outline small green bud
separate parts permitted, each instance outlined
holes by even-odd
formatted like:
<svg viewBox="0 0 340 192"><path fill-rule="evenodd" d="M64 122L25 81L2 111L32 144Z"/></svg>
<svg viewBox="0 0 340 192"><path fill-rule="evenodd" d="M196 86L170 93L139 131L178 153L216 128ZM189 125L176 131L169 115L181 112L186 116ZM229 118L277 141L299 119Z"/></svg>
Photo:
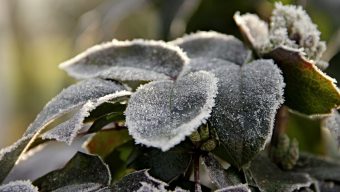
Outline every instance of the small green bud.
<svg viewBox="0 0 340 192"><path fill-rule="evenodd" d="M207 152L214 150L216 146L216 143L214 139L210 139L208 140L201 145L200 149L203 151L209 151Z"/></svg>
<svg viewBox="0 0 340 192"><path fill-rule="evenodd" d="M190 136L190 140L194 143L200 142L201 141L201 137L198 131L194 131Z"/></svg>
<svg viewBox="0 0 340 192"><path fill-rule="evenodd" d="M209 129L208 125L204 125L200 127L199 131L201 138L201 140L205 141L205 140L209 139Z"/></svg>

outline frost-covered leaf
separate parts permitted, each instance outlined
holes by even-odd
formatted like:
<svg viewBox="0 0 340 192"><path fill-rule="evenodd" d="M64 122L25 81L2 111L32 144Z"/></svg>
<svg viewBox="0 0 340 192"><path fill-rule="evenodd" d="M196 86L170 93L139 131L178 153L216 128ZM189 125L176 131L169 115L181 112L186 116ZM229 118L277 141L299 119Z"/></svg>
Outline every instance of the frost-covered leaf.
<svg viewBox="0 0 340 192"><path fill-rule="evenodd" d="M7 175L15 164L17 160L28 144L33 136L32 134L23 137L10 146L7 147L0 150L0 165L1 169L0 174L0 183L5 179Z"/></svg>
<svg viewBox="0 0 340 192"><path fill-rule="evenodd" d="M241 185L231 186L221 189L214 191L216 192L251 192L251 191L246 184L239 184Z"/></svg>
<svg viewBox="0 0 340 192"><path fill-rule="evenodd" d="M248 42L250 45L254 47L257 52L258 50L262 53L262 49L269 43L269 31L268 24L260 19L257 15L248 13L241 16L239 12L236 12L234 16L235 23L238 25L242 34Z"/></svg>
<svg viewBox="0 0 340 192"><path fill-rule="evenodd" d="M239 15L239 13L235 13L234 19L246 39L260 55L267 53L278 47L283 46L287 47L290 49L301 52L308 59L316 61L317 65L323 68L326 67L325 62L320 60L321 57L326 48L325 42L320 40L320 33L315 24L313 24L307 13L303 10L301 6L287 5L285 6L280 3L276 3L273 13L270 19L270 27L268 30L268 25L256 15L251 14Z"/></svg>
<svg viewBox="0 0 340 192"><path fill-rule="evenodd" d="M252 161L250 169L251 174L257 186L260 190L264 192L273 191L292 192L305 187L307 188L311 186L314 181L307 174L303 173L298 173L282 171L273 163L267 158L261 155L259 155Z"/></svg>
<svg viewBox="0 0 340 192"><path fill-rule="evenodd" d="M111 177L109 169L107 165L103 161L100 157L86 154L84 153L78 152L63 168L59 170L53 171L39 178L32 183L39 187L39 191L43 192L44 191L51 191L69 185L78 184L95 183L105 185L109 185L111 181Z"/></svg>
<svg viewBox="0 0 340 192"><path fill-rule="evenodd" d="M219 78L218 88L219 92L216 98L216 105L212 113L211 119L212 127L215 129L222 146L224 147L225 153L230 156L230 163L236 166L240 167L251 160L257 153L263 149L266 143L271 138L275 115L278 108L283 102L283 92L284 84L281 72L274 64L271 60L257 60L241 67L237 65L231 65L224 67L220 67L212 72Z"/></svg>
<svg viewBox="0 0 340 192"><path fill-rule="evenodd" d="M230 65L235 65L235 64L229 61L216 58L208 58L202 57L198 57L190 60L190 64L185 66L182 71L181 75L183 75L187 74L191 72L195 72L203 70L206 71L212 71L221 67L227 67Z"/></svg>
<svg viewBox="0 0 340 192"><path fill-rule="evenodd" d="M159 41L144 40L122 41L113 40L113 41L92 47L72 59L61 64L60 68L64 69L70 76L77 78L89 78L98 77L107 79L124 80L144 80L144 81L176 78L182 68L188 61L186 54L182 50L175 46Z"/></svg>
<svg viewBox="0 0 340 192"><path fill-rule="evenodd" d="M92 138L91 136L85 144L86 149L92 154L97 154L102 157L104 157L110 153L114 149L118 146L132 139L130 135L128 133L127 129L123 130L116 130L101 132L96 133Z"/></svg>
<svg viewBox="0 0 340 192"><path fill-rule="evenodd" d="M38 188L32 185L30 181L16 181L3 185L0 186L0 192L38 192Z"/></svg>
<svg viewBox="0 0 340 192"><path fill-rule="evenodd" d="M89 101L97 99L116 92L125 90L125 87L121 85L111 81L102 80L98 79L88 79L80 82L65 89L50 101L43 109L39 114L32 124L30 125L25 134L35 133L39 129L45 126L54 119L78 107L80 107Z"/></svg>
<svg viewBox="0 0 340 192"><path fill-rule="evenodd" d="M138 143L159 148L165 151L176 145L183 140L195 130L210 117L210 113L214 104L214 98L217 93L217 80L213 74L202 71L189 74L180 78L175 81L167 80L152 82L141 87L131 96L126 112L126 123L128 127L130 135L135 139L136 143Z"/></svg>
<svg viewBox="0 0 340 192"><path fill-rule="evenodd" d="M301 154L297 164L294 168L293 171L303 172L307 173L313 177L321 181L332 181L338 183L340 182L340 163L334 160L322 158L323 157L319 157L309 154L305 153Z"/></svg>
<svg viewBox="0 0 340 192"><path fill-rule="evenodd" d="M191 155L188 151L190 150L191 144L183 142L185 143L176 146L165 152L162 152L161 150L153 148L141 148L139 152L138 156L134 162L133 161L132 167L138 170L143 169L150 169L149 171L150 175L163 181L168 183L181 175L184 175L190 164L191 160Z"/></svg>
<svg viewBox="0 0 340 192"><path fill-rule="evenodd" d="M280 47L265 55L265 57L274 59L275 62L283 72L284 80L286 84L285 93L285 104L291 108L307 115L320 114L329 114L333 108L339 107L340 103L340 93L335 84L335 80L325 74L321 71L312 63L303 57L300 52L288 49L284 47Z"/></svg>
<svg viewBox="0 0 340 192"><path fill-rule="evenodd" d="M203 161L205 166L206 166L209 176L212 181L219 189L227 187L233 184L229 179L226 171L221 165L215 158L213 155L209 154L205 156L203 156Z"/></svg>
<svg viewBox="0 0 340 192"><path fill-rule="evenodd" d="M96 192L100 191L101 188L103 188L103 186L102 184L94 183L85 183L83 184L76 184L64 186L52 191L53 192L86 192Z"/></svg>
<svg viewBox="0 0 340 192"><path fill-rule="evenodd" d="M77 135L78 131L84 126L83 121L84 123L85 118L89 116L92 110L106 102L114 102L115 100L119 100L128 96L131 95L131 92L125 91L120 91L115 93L109 94L99 98L94 101L89 101L83 105L79 112L75 114L72 118L64 122L42 135L43 140L44 139L56 139L56 140L65 142L69 144L71 144L74 139Z"/></svg>
<svg viewBox="0 0 340 192"><path fill-rule="evenodd" d="M55 119L71 111L80 107L89 101L96 100L96 99L116 92L125 90L125 87L121 85L114 82L105 80L97 79L88 79L80 82L65 89L55 97L47 104L45 106L34 121L28 128L21 139L14 144L0 151L0 165L1 169L0 176L0 182L4 179L21 155L29 146L29 144L33 142L45 126Z"/></svg>
<svg viewBox="0 0 340 192"><path fill-rule="evenodd" d="M340 115L338 111L334 110L333 109L332 115L328 117L323 120L322 126L329 129L331 133L331 134L337 142L339 148L340 146Z"/></svg>
<svg viewBox="0 0 340 192"><path fill-rule="evenodd" d="M143 189L143 186L147 185L152 186L156 188L161 192L166 192L165 188L167 184L150 176L148 172L145 170L140 170L142 171L137 171L130 174L124 177L119 181L115 183L114 184L112 188L113 191L126 192L138 191L139 189Z"/></svg>
<svg viewBox="0 0 340 192"><path fill-rule="evenodd" d="M216 58L229 61L240 65L244 64L250 57L250 51L245 47L241 41L236 38L232 36L219 33L212 31L207 32L199 32L187 35L181 38L174 40L172 43L182 48L188 55L191 58L203 57L208 58Z"/></svg>
<svg viewBox="0 0 340 192"><path fill-rule="evenodd" d="M280 41L273 47L280 45L284 45L293 48L298 48L302 49L308 59L315 60L319 60L326 49L325 41L320 41L320 31L318 31L317 27L311 20L311 19L305 11L301 6L289 5L283 5L280 3L276 3L271 17L270 30L270 40L273 44L275 38Z"/></svg>

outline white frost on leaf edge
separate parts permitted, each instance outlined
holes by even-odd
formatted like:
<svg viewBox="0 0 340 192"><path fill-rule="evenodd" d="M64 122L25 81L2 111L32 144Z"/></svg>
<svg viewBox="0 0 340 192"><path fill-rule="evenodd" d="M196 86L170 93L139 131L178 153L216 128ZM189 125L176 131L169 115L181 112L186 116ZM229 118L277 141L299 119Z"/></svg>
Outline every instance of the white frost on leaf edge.
<svg viewBox="0 0 340 192"><path fill-rule="evenodd" d="M170 43L176 45L181 44L185 42L199 39L216 38L216 37L224 40L228 41L232 39L236 39L234 36L230 35L228 35L216 32L217 31L198 31L198 32L187 34L182 37L181 37L169 42Z"/></svg>
<svg viewBox="0 0 340 192"><path fill-rule="evenodd" d="M188 122L183 124L177 128L178 132L174 134L180 134L175 137L169 140L169 139L150 140L142 138L137 134L132 133L131 129L129 129L129 133L134 139L136 144L141 144L145 145L149 147L155 147L159 148L164 152L168 150L178 144L182 141L185 140L185 137L191 135L200 125L204 124L211 115L212 108L215 106L215 96L216 98L218 92L218 88L217 84L218 80L213 73L208 72L204 71L199 71L194 73L203 73L212 77L212 84L215 86L210 86L207 91L208 92L209 92L205 105L201 108L201 113L195 117L195 118ZM146 85L157 83L157 81L140 86L136 91L136 92L140 89L141 89Z"/></svg>
<svg viewBox="0 0 340 192"><path fill-rule="evenodd" d="M185 52L179 47L175 45L170 44L160 40L149 40L139 39L120 41L116 39L114 39L111 41L100 44L94 46L89 48L83 52L68 60L60 64L59 63L59 68L66 71L70 76L73 76L80 79L85 77L82 76L84 75L74 74L74 73L67 70L67 68L87 57L87 56L102 50L117 47L115 48L134 46L132 45L152 46L159 46L159 47L173 51L177 53L183 61L183 65L187 65L188 64L190 60Z"/></svg>
<svg viewBox="0 0 340 192"><path fill-rule="evenodd" d="M19 181L14 181L7 184L1 185L0 188L0 192L1 192L7 188L9 189L5 191L7 191L9 190L13 192L38 192L38 188L37 187L32 185L31 181L27 180L17 180ZM12 187L23 187L23 188L16 190Z"/></svg>
<svg viewBox="0 0 340 192"><path fill-rule="evenodd" d="M232 190L230 191L237 189L235 190L240 189L241 189L248 192L252 192L251 191L248 186L247 184L238 184L240 185L231 186L221 189L216 190L215 192L226 192L230 190Z"/></svg>
<svg viewBox="0 0 340 192"><path fill-rule="evenodd" d="M55 139L55 140L67 143L69 145L71 145L79 130L83 128L84 124L83 123L84 119L90 115L90 112L100 105L113 99L115 99L121 97L129 96L133 93L132 92L126 91L117 91L116 93L110 94L99 98L95 101L89 101L82 106L78 113L74 115L74 117L70 120L63 123L47 132L42 135L42 139ZM73 130L69 130L72 132L71 133L70 135L65 137L61 135L64 131L68 131L63 129L67 128L71 128L69 127L74 126Z"/></svg>

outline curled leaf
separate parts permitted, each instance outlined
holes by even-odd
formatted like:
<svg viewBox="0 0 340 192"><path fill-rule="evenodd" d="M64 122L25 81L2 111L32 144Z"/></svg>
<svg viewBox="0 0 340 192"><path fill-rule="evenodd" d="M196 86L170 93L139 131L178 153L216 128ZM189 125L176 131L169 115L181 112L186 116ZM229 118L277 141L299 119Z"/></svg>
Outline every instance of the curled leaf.
<svg viewBox="0 0 340 192"><path fill-rule="evenodd" d="M176 145L188 136L210 117L210 113L214 104L214 98L217 93L217 79L210 73L204 71L189 74L180 78L175 81L168 80L153 82L140 87L131 97L126 112L126 123L128 127L130 135L135 139L136 143L140 143L149 146L157 147L165 151Z"/></svg>
<svg viewBox="0 0 340 192"><path fill-rule="evenodd" d="M160 41L143 40L123 41L113 40L113 41L92 47L72 59L61 64L60 68L64 69L70 76L77 78L88 78L99 77L107 79L124 80L141 80L145 81L176 78L182 68L188 61L186 54L176 46L170 45Z"/></svg>
<svg viewBox="0 0 340 192"><path fill-rule="evenodd" d="M43 140L44 139L54 139L68 143L70 145L74 139L77 135L78 131L84 126L83 123L85 119L85 118L89 116L91 111L95 109L102 104L106 102L114 102L115 100L119 100L128 96L131 95L131 92L125 91L118 91L120 92L113 93L99 98L94 101L89 101L85 104L82 107L70 120L64 122L52 129L42 135Z"/></svg>
<svg viewBox="0 0 340 192"><path fill-rule="evenodd" d="M21 139L11 146L5 148L0 151L0 165L1 169L0 176L0 182L4 179L21 155L25 152L31 143L35 140L37 136L43 129L47 125L55 119L71 111L80 107L89 101L94 100L109 94L116 93L114 92L125 90L125 87L121 85L114 82L98 79L88 79L80 82L65 89L55 97L47 104L45 106L34 121L28 128Z"/></svg>
<svg viewBox="0 0 340 192"><path fill-rule="evenodd" d="M0 186L0 192L38 192L38 188L32 185L30 181L16 181L3 185Z"/></svg>
<svg viewBox="0 0 340 192"><path fill-rule="evenodd" d="M170 42L182 48L188 55L191 58L203 57L212 59L216 58L229 61L240 65L244 64L250 57L250 51L245 47L241 41L232 36L219 33L213 31L205 32L201 31L203 32L199 32L187 35L181 38L175 40Z"/></svg>

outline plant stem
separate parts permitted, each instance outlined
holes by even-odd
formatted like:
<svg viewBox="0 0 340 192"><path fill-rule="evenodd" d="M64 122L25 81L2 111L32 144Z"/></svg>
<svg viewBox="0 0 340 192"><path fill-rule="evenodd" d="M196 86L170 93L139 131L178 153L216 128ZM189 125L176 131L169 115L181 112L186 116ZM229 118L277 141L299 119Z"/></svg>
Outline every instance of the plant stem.
<svg viewBox="0 0 340 192"><path fill-rule="evenodd" d="M195 153L193 157L194 163L193 161L194 165L194 174L195 188L195 192L202 192L200 182L199 166L200 166L199 164L200 154Z"/></svg>

